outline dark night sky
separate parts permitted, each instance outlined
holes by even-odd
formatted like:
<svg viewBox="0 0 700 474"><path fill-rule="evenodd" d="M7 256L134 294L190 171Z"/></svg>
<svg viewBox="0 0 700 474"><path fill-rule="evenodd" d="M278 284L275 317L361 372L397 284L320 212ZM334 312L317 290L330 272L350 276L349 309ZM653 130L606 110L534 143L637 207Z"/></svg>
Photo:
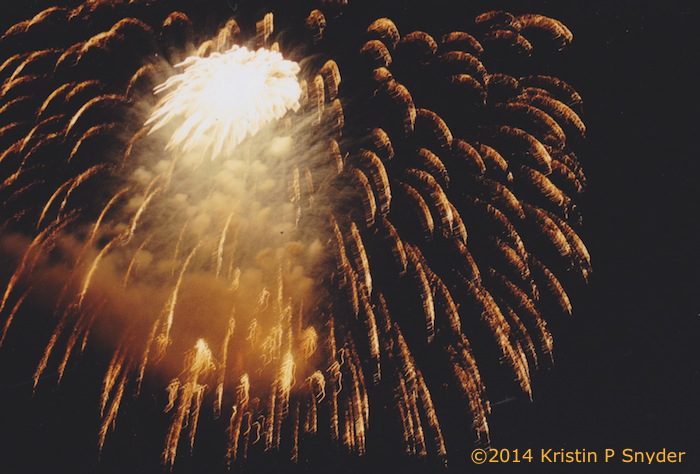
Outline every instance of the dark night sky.
<svg viewBox="0 0 700 474"><path fill-rule="evenodd" d="M581 206L585 220L585 239L593 258L594 272L589 289L575 298L575 318L556 332L556 368L536 376L534 403L516 402L498 404L491 419L492 446L511 448L622 448L687 450L689 463L662 469L639 466L628 472L699 472L700 463L700 358L698 354L700 330L698 219L698 97L694 63L700 58L697 2L663 1L580 1L475 2L481 4L543 13L561 19L575 33L575 42L562 62L559 75L573 83L584 97L589 139L582 156L590 184ZM16 354L0 353L0 370L11 372L0 381L0 473L69 472L96 472L95 435L92 418L83 414L94 411L95 390L90 388L69 399L63 391L47 387L31 400L29 372L22 376ZM140 437L107 449L99 472L142 472L123 470L146 452ZM529 472L526 466L472 466L467 462L452 467L455 472ZM15 11L0 14L0 25L35 11L42 2L32 1ZM608 472L597 464L584 472ZM381 467L378 460L369 470Z"/></svg>

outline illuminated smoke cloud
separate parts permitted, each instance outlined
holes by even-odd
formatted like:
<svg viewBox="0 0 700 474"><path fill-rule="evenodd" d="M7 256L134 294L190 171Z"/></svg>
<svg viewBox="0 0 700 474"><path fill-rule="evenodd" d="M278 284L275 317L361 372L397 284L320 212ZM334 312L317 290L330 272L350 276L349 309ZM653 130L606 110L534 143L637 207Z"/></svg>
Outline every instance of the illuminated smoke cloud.
<svg viewBox="0 0 700 474"><path fill-rule="evenodd" d="M146 124L151 125L150 134L173 122L179 122L167 146L169 150L179 149L186 153L198 150L210 154L212 160L222 154L228 154L248 136L254 135L265 125L284 116L289 110L298 110L301 89L296 77L300 69L297 63L284 59L280 53L261 48L255 51L235 45L223 53L216 52L205 58L193 56L175 66L184 68L183 72L171 77L155 89L156 94L165 94Z"/></svg>

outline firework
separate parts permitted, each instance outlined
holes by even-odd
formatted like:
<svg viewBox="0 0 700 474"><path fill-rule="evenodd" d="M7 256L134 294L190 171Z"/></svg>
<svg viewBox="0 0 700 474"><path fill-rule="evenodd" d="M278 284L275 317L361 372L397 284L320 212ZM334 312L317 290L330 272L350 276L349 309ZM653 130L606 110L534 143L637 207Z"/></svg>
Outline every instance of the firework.
<svg viewBox="0 0 700 474"><path fill-rule="evenodd" d="M34 374L34 389L40 389L46 368L55 363L61 378L88 344L111 354L104 376L99 406L98 446L104 447L125 403L137 403L144 386L161 385L167 426L161 460L171 468L185 446L194 451L206 408L226 421L224 458L230 466L259 451L280 452L293 461L315 457L310 447L321 437L345 453L361 455L373 450L369 437L382 406L392 406L391 422L407 455L445 459L471 438L488 444L490 403L482 371L510 391L533 397L531 371L552 362L554 342L546 320L573 311L567 288L589 278L590 256L577 232L576 195L586 187L575 150L585 134L580 97L571 86L555 77L531 74L537 48L563 50L573 36L561 22L539 15L488 12L453 31L403 33L392 19L370 17L357 29L363 9L341 2L295 11L279 29L271 12L249 26L225 16L218 31L200 31L194 4L188 11L169 12L162 3L89 1L73 9L52 8L9 29L1 39L8 54L1 66L0 127L4 253L15 260L0 301L1 345L12 339L12 325L28 300L57 317ZM340 45L334 30L351 36ZM50 47L42 43L71 32Z"/></svg>
<svg viewBox="0 0 700 474"><path fill-rule="evenodd" d="M176 129L167 145L166 150L180 149L184 153L191 153L196 149L202 149L214 159L223 153L230 155L245 138L256 134L265 124L283 117L290 109L295 110L299 108L300 86L296 78L299 68L296 63L283 59L280 53L261 49L253 52L244 47L234 45L231 49L222 53L215 52L205 58L191 57L174 67L184 69L182 73L171 77L164 83L155 88L155 94L167 93L146 123L151 133L179 118L182 122Z"/></svg>

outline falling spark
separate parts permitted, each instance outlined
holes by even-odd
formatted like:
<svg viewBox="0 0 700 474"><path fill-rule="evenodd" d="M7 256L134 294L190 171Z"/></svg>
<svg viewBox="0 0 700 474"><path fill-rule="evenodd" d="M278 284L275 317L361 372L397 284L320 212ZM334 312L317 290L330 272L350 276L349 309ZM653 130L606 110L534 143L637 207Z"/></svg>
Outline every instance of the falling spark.
<svg viewBox="0 0 700 474"><path fill-rule="evenodd" d="M0 334L0 346L1 348L6 337L10 327L19 309L28 295L32 288L30 287L22 293L22 294L18 299L15 304L10 311L9 315L7 317Z"/></svg>
<svg viewBox="0 0 700 474"><path fill-rule="evenodd" d="M168 346L171 343L170 334L172 327L179 294L186 271L193 257L198 249L197 245L191 251L183 263L178 277L171 294L163 310L164 321L162 322L161 331L156 337L156 353L155 358L157 360L163 357Z"/></svg>
<svg viewBox="0 0 700 474"><path fill-rule="evenodd" d="M234 333L236 320L233 315L232 315L228 323L227 330L222 343L222 348L220 362L221 365L216 390L216 395L214 407L214 411L215 417L219 417L221 414L226 370L228 360L229 342Z"/></svg>
<svg viewBox="0 0 700 474"><path fill-rule="evenodd" d="M214 368L213 356L205 340L199 339L196 343L194 348L187 353L183 370L185 379L179 382L177 386L173 391L177 392L177 406L167 434L165 448L163 452L163 460L166 465L173 466L181 433L187 419L190 418L189 433L190 446L193 446L201 404L202 397L205 389L205 385L200 384L200 380Z"/></svg>
<svg viewBox="0 0 700 474"><path fill-rule="evenodd" d="M234 215L230 214L227 219L222 230L221 235L217 249L216 258L216 269L215 274L217 278L219 277L223 263L224 248L225 246L227 233L232 219Z"/></svg>

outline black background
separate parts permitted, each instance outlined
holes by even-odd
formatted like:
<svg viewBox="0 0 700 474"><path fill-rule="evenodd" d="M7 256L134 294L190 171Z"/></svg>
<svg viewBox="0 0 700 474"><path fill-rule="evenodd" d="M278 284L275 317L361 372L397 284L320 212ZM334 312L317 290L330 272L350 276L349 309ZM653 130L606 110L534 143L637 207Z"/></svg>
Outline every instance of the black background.
<svg viewBox="0 0 700 474"><path fill-rule="evenodd" d="M698 355L700 328L698 227L698 83L694 65L700 58L697 2L661 1L545 1L497 2L470 2L469 13L495 8L544 13L562 20L575 33L575 42L560 64L558 75L574 84L584 98L589 137L586 151L581 154L590 183L582 205L585 221L585 239L593 258L594 272L588 291L576 298L574 319L557 333L557 362L554 369L537 375L534 402L507 401L496 406L491 420L492 446L501 448L546 448L589 449L618 448L687 450L687 464L658 466L560 466L551 472L700 472L700 359ZM49 383L32 398L30 377L39 346L0 351L0 473L154 472L158 465L147 432L108 445L99 464L96 452L96 383L69 373L63 388L52 388ZM542 472L541 465L472 466L466 448L464 463L453 463L451 472ZM33 14L48 2L30 1L12 7L0 6L0 27ZM391 469L430 470L435 466L390 464L379 455L345 468L381 472ZM176 471L207 472L207 463L197 464L183 458ZM331 466L320 466L318 472L325 472Z"/></svg>

